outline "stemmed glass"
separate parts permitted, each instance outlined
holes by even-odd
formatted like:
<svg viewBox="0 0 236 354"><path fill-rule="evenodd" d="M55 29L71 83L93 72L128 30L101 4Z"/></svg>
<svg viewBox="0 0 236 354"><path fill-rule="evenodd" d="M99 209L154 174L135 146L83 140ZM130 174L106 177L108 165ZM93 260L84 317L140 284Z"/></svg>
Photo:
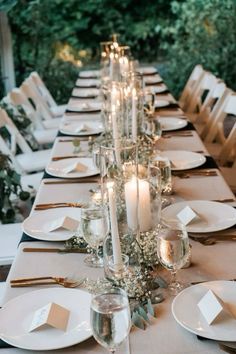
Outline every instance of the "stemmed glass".
<svg viewBox="0 0 236 354"><path fill-rule="evenodd" d="M170 270L172 279L171 280L169 287L171 294L175 295L184 288L184 285L180 283L176 280L176 275L178 270L184 266L188 259L190 250L189 246L189 242L188 235L186 229L184 225L177 221L171 220L162 220L160 225L158 234L157 239L157 252L160 262L166 269Z"/></svg>
<svg viewBox="0 0 236 354"><path fill-rule="evenodd" d="M93 298L91 302L91 327L94 337L99 344L108 349L109 352L113 354L115 353L117 348L119 347L129 334L131 324L129 303L127 295L125 291L121 289L117 288L112 288L100 294L96 294Z"/></svg>
<svg viewBox="0 0 236 354"><path fill-rule="evenodd" d="M103 259L99 255L99 248L102 244L109 231L108 213L106 208L99 205L95 205L85 208L81 208L81 216L80 225L83 237L90 247L95 250L95 254L92 254L85 258L84 262L88 265L92 267L103 267Z"/></svg>

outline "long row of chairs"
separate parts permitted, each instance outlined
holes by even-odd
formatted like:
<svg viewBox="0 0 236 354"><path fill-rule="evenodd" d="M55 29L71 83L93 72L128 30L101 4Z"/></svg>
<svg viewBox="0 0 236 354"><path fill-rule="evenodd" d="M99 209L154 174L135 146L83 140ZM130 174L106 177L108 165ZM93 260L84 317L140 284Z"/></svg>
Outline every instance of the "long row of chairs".
<svg viewBox="0 0 236 354"><path fill-rule="evenodd" d="M29 183L37 189L39 185L42 175L39 171L43 171L48 160L51 151L48 147L55 139L62 116L65 110L65 105L58 106L44 83L37 72L33 72L22 84L19 88L14 89L1 101L13 110L14 114L19 115L19 107L24 111L27 117L31 122L33 137L37 143L38 151L33 151L29 144L4 109L0 109L0 127L5 127L10 137L9 143L0 136L0 150L11 157L12 162L16 171L22 175L22 186L27 189Z"/></svg>
<svg viewBox="0 0 236 354"><path fill-rule="evenodd" d="M210 154L214 157L218 164L225 179L235 194L236 192L236 93L227 87L225 83L210 72L204 70L201 65L197 65L191 74L186 84L179 101L181 107L194 125Z"/></svg>
<svg viewBox="0 0 236 354"><path fill-rule="evenodd" d="M17 116L21 115L22 109L25 113L25 115L31 122L31 131L37 146L37 151L34 151L14 122L3 108L0 108L0 128L4 127L8 134L8 140L4 134L0 135L0 151L10 157L12 162L13 167L21 176L21 183L24 190L33 190L28 186L32 186L36 192L43 176L43 172L48 161L51 152L51 148L49 148L54 141L57 134L58 128L66 107L66 105L57 105L49 91L37 72L32 72L19 88L15 88L2 99L2 103L6 106ZM21 236L21 223L10 224L0 225L0 266L10 265L14 259L19 241ZM0 289L2 284L0 281Z"/></svg>

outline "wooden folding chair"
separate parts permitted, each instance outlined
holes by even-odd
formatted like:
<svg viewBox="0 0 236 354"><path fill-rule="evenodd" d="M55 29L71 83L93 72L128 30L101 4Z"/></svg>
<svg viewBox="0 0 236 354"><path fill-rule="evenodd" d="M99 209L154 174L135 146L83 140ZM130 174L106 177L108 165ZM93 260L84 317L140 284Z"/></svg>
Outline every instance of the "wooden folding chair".
<svg viewBox="0 0 236 354"><path fill-rule="evenodd" d="M7 114L6 111L0 108L0 127L5 127L8 132L10 138L10 142L8 144L0 135L0 150L4 153L9 154L18 172L22 174L25 174L33 172L43 171L49 159L51 153L51 149L37 151L33 151L27 143L17 128ZM17 154L17 148L23 153Z"/></svg>
<svg viewBox="0 0 236 354"><path fill-rule="evenodd" d="M40 112L40 115L43 119L43 124L44 128L49 129L58 129L59 126L61 122L61 118L53 118L53 115L52 115L50 110L42 96L39 93L33 82L32 78L29 78L24 81L20 87L20 89L25 95L33 104L36 109L37 112Z"/></svg>
<svg viewBox="0 0 236 354"><path fill-rule="evenodd" d="M3 100L5 103L14 105L17 111L17 106L21 106L25 112L28 118L32 121L33 125L33 134L38 143L42 145L49 144L53 143L57 134L58 129L52 129L45 126L48 121L52 121L52 119L44 120L43 118L41 106L37 105L35 108L33 105L21 89L17 88L11 91Z"/></svg>
<svg viewBox="0 0 236 354"><path fill-rule="evenodd" d="M196 65L193 70L185 86L179 99L179 104L181 108L185 111L189 110L188 109L189 102L198 84L201 79L204 72L204 70L202 66L200 65Z"/></svg>
<svg viewBox="0 0 236 354"><path fill-rule="evenodd" d="M32 72L29 77L34 82L35 86L42 98L46 103L48 106L53 117L61 117L64 113L67 105L57 105L56 101L55 101L50 92L47 88L45 84L37 72Z"/></svg>
<svg viewBox="0 0 236 354"><path fill-rule="evenodd" d="M207 94L214 89L217 84L219 80L212 73L204 71L201 75L196 85L193 93L192 93L185 111L188 114L196 113L198 115L201 110L203 104L204 104Z"/></svg>
<svg viewBox="0 0 236 354"><path fill-rule="evenodd" d="M214 119L214 115L216 114L214 109L215 107L219 107L218 102L223 96L226 92L230 92L229 91L226 86L225 83L220 80L219 80L209 91L200 109L200 113L195 115L195 119L191 119L191 121L194 125L199 134L201 135L204 129L207 129L206 126L208 127L211 123L211 119Z"/></svg>

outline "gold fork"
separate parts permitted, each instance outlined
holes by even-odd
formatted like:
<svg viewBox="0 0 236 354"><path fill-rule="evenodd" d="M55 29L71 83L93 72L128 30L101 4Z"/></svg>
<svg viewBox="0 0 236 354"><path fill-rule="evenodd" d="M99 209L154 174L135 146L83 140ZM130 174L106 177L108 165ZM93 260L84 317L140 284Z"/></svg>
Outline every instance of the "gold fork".
<svg viewBox="0 0 236 354"><path fill-rule="evenodd" d="M53 203L37 204L34 209L35 210L45 210L55 208L71 207L80 208L85 206L85 204L79 203L64 202L60 202L58 203Z"/></svg>
<svg viewBox="0 0 236 354"><path fill-rule="evenodd" d="M73 288L77 287L82 284L85 280L85 278L82 278L75 281L66 277L54 277L51 276L47 277L43 277L25 278L15 279L10 281L11 287L26 287L42 285L56 285L56 284L69 288Z"/></svg>

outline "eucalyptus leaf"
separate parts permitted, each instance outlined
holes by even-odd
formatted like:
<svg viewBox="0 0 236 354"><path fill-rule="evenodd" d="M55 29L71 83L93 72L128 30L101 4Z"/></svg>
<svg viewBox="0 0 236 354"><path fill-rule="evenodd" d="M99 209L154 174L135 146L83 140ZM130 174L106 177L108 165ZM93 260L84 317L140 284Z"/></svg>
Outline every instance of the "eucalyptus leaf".
<svg viewBox="0 0 236 354"><path fill-rule="evenodd" d="M152 304L150 299L148 299L146 306L147 307L147 311L151 316L155 317L155 312Z"/></svg>
<svg viewBox="0 0 236 354"><path fill-rule="evenodd" d="M131 320L132 320L133 325L140 329L145 330L145 323L143 319L139 314L138 312L134 311L132 314Z"/></svg>
<svg viewBox="0 0 236 354"><path fill-rule="evenodd" d="M147 314L145 310L142 306L139 306L137 309L138 314L147 322L150 323L150 321Z"/></svg>
<svg viewBox="0 0 236 354"><path fill-rule="evenodd" d="M153 283L157 285L161 288L167 288L168 286L167 282L161 277L159 276L155 278L153 282Z"/></svg>

